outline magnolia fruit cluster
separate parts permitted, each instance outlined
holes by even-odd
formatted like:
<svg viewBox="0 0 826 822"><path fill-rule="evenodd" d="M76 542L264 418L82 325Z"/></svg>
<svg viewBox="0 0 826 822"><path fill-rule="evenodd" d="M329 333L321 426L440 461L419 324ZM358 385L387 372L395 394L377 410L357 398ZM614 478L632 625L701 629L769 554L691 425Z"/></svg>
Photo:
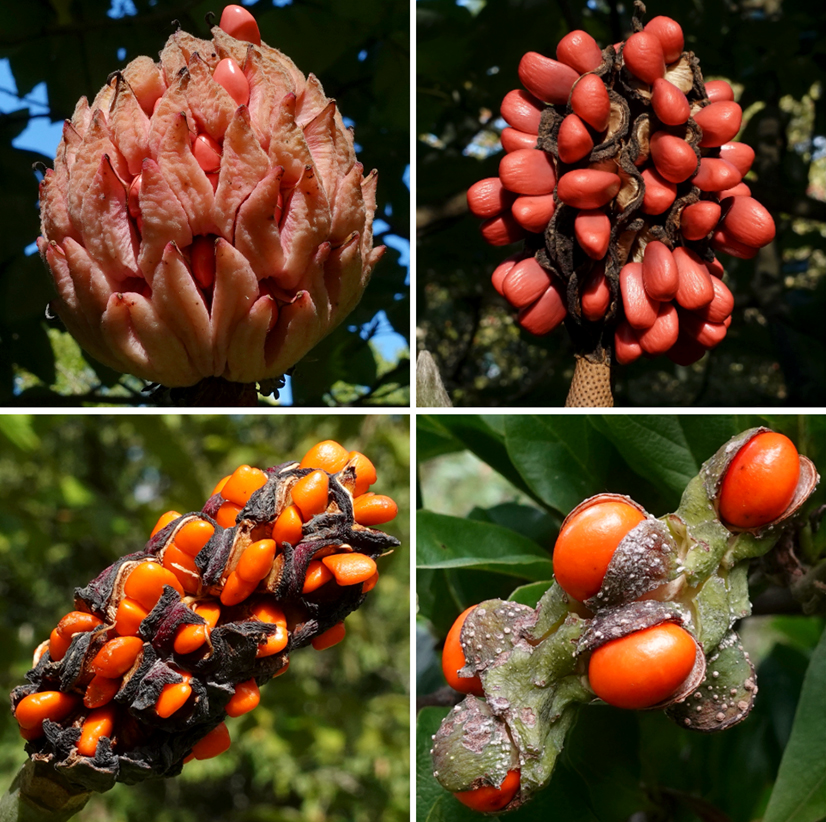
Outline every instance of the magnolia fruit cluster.
<svg viewBox="0 0 826 822"><path fill-rule="evenodd" d="M524 88L506 94L500 112L509 125L500 135L505 154L499 165L499 176L479 181L467 192L470 211L482 219L483 237L495 246L524 240L524 250L508 258L493 272L493 287L519 310L518 322L533 334L547 335L565 320L593 335L605 323L616 361L625 365L642 355L666 355L681 365L695 361L726 337L734 301L714 251L748 259L775 237L774 221L743 181L756 155L748 145L733 140L741 127L742 111L726 81L703 82L696 56L685 50L681 26L669 17L656 17L643 27L635 17L635 32L625 41L602 50L586 31L573 31L558 44L555 60L534 52L523 55L518 72Z"/></svg>
<svg viewBox="0 0 826 822"><path fill-rule="evenodd" d="M581 502L564 520L553 553L555 581L534 609L512 602L489 600L462 612L447 637L442 666L449 685L468 695L442 722L432 749L436 779L466 805L483 812L515 809L548 782L579 704L599 699L623 709L660 709L685 728L706 732L723 730L745 719L757 693L755 671L732 626L749 613L748 574L749 561L768 552L814 490L819 478L813 464L784 436L764 429L750 429L721 447L687 486L678 510L657 520L629 497L604 493Z"/></svg>
<svg viewBox="0 0 826 822"><path fill-rule="evenodd" d="M228 6L208 41L179 30L170 37L157 62L140 56L112 75L91 104L81 97L71 120L65 123L53 170L47 170L40 186L42 228L38 246L51 271L58 295L51 305L88 354L111 368L168 386L189 386L209 376L247 384L282 375L353 310L384 247L372 248L372 224L376 203L376 171L364 177L355 156L353 134L312 73L306 78L286 55L262 42L254 18L240 6Z"/></svg>
<svg viewBox="0 0 826 822"><path fill-rule="evenodd" d="M241 715L258 706L260 685L287 670L290 652L309 645L320 651L344 639L344 616L358 608L378 580L376 560L399 541L371 527L394 519L398 509L392 499L368 491L378 477L370 459L328 440L315 446L299 462L289 462L264 471L244 465L220 482L201 511L182 515L172 510L161 517L144 549L121 558L75 595L75 606L37 649L27 683L11 693L12 708L31 756L53 763L70 781L90 790L105 790L117 781L130 783L150 777L176 775L187 760L213 757L230 746L224 717Z"/></svg>

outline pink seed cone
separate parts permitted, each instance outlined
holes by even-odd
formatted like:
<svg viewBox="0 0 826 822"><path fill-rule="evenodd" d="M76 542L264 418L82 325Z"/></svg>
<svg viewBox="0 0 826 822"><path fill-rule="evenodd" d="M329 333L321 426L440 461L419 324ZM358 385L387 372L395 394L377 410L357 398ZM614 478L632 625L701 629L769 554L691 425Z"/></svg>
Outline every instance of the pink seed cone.
<svg viewBox="0 0 826 822"><path fill-rule="evenodd" d="M372 227L376 203L376 172L365 175L355 156L353 135L313 74L306 77L285 54L265 44L257 45L251 26L235 30L242 40L215 26L208 42L179 31L169 38L158 63L141 56L113 76L90 105L83 97L65 128L54 166L41 183L41 253L51 270L59 294L52 304L68 329L92 356L109 366L170 387L192 385L209 376L237 382L255 382L283 374L341 322L356 305L384 248L373 248ZM232 82L226 80L226 67L241 69Z"/></svg>

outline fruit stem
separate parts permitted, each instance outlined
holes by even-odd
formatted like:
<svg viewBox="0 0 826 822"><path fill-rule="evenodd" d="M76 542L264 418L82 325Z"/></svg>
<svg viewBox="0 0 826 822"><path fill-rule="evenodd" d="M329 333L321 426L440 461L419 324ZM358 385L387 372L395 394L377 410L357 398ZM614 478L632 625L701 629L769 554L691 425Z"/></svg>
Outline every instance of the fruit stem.
<svg viewBox="0 0 826 822"><path fill-rule="evenodd" d="M609 354L604 348L590 355L575 354L575 368L570 387L564 407L614 407L611 385L611 363Z"/></svg>
<svg viewBox="0 0 826 822"><path fill-rule="evenodd" d="M16 776L7 792L0 800L0 822L64 822L84 808L92 793L75 788L57 772L51 763L29 759L22 767Z"/></svg>

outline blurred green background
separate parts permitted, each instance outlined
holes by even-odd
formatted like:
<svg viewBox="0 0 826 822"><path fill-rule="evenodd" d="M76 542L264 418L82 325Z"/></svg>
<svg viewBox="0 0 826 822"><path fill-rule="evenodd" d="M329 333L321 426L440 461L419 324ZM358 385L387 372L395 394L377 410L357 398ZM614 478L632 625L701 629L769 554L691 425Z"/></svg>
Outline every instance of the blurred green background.
<svg viewBox="0 0 826 822"><path fill-rule="evenodd" d="M704 79L726 79L733 84L744 112L743 138L757 153L747 184L775 218L778 237L750 262L721 255L736 302L730 332L723 343L700 362L685 369L660 356L616 369L615 404L625 406L692 406L707 407L824 406L826 393L823 365L826 354L821 322L826 304L826 42L822 6L803 0L744 0L736 2L686 2L682 0L648 0L646 20L661 14L677 19L685 32L685 48L697 54ZM516 71L522 54L532 50L553 58L557 44L570 30L585 29L603 48L630 35L634 3L617 0L418 0L417 5L417 278L418 346L432 352L454 406L563 406L573 370L573 348L563 328L541 338L521 330L510 305L494 291L489 279L495 267L519 246L492 247L481 238L478 219L468 213L465 192L475 181L497 175L501 157L499 107L506 92L521 87Z"/></svg>
<svg viewBox="0 0 826 822"><path fill-rule="evenodd" d="M262 689L261 705L249 715L227 721L233 741L229 751L216 759L188 764L180 777L130 786L118 785L106 794L94 796L78 818L98 822L202 822L206 820L248 822L408 820L409 808L409 418L405 416L145 415L105 416L0 416L0 690L6 692L24 680L34 648L72 606L73 588L84 585L119 556L142 547L159 515L170 508L183 512L200 509L216 482L242 463L265 467L301 457L316 442L329 438L366 454L375 464L379 475L374 491L391 496L399 505L399 517L383 528L401 540L401 547L380 562L380 581L361 609L347 618L345 641L321 654L307 648L293 654L289 672ZM0 711L0 782L4 791L25 759L24 744L10 711Z"/></svg>

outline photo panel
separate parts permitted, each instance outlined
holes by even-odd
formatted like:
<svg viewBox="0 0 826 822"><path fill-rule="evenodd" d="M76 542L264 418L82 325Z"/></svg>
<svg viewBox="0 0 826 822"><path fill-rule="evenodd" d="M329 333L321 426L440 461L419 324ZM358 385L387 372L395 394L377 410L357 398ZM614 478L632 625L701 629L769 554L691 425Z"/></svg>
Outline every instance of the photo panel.
<svg viewBox="0 0 826 822"><path fill-rule="evenodd" d="M0 566L3 683L12 700L0 723L5 815L22 819L32 801L49 805L49 819L88 818L134 822L147 819L383 819L406 822L410 815L409 417L405 415L72 415L5 415L0 415Z"/></svg>
<svg viewBox="0 0 826 822"><path fill-rule="evenodd" d="M492 415L432 414L417 417L418 508L417 513L417 819L473 820L488 812L517 820L687 819L702 818L753 819L822 818L826 805L816 786L823 772L823 685L826 672L823 512L825 491L817 485L826 457L826 419L821 415Z"/></svg>

